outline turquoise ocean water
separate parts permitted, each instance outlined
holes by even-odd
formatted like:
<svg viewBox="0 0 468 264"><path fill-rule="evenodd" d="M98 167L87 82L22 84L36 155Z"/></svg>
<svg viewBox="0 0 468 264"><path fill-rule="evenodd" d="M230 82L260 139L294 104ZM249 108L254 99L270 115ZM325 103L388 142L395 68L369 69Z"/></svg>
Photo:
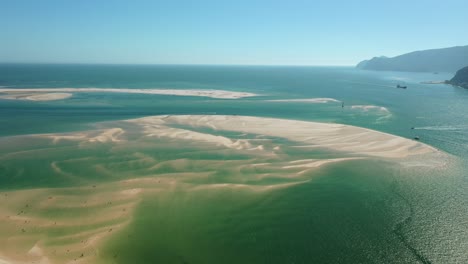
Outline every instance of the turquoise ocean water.
<svg viewBox="0 0 468 264"><path fill-rule="evenodd" d="M112 258L119 263L230 263L468 263L468 90L441 84L422 84L423 81L446 80L453 76L449 73L417 73L361 71L350 67L210 66L63 65L1 64L0 69L0 86L10 88L78 88L82 87L121 88L217 89L257 93L257 97L230 100L196 97L107 93L77 93L65 100L38 102L0 99L0 145L4 146L0 154L5 155L12 146L12 136L91 130L98 122L122 120L155 115L198 114L259 116L346 124L378 130L411 139L416 136L423 142L450 154L451 162L443 168L396 168L384 161L374 162L354 161L328 167L315 173L313 181L266 195L215 192L209 195L176 190L166 195L164 203L148 198L140 204L129 227L114 236L103 251L102 258ZM34 175L42 163L31 158L26 162L0 164L0 190L8 190L79 185L93 180L93 173L82 173L72 166L80 180L48 179L46 172L39 181ZM270 100L305 99L331 98L344 102L344 109L340 102L318 103L282 101L276 102ZM179 157L176 153L153 150L146 154L163 159L165 154ZM205 159L230 159L225 157L218 158L211 150L200 154ZM13 180L11 167L27 171ZM227 171L219 177L236 177L236 171ZM318 153L292 153L303 157ZM409 89L396 89L397 84L407 85ZM120 180L132 173L107 180ZM104 158L108 150L98 150ZM230 158L240 160L245 157Z"/></svg>

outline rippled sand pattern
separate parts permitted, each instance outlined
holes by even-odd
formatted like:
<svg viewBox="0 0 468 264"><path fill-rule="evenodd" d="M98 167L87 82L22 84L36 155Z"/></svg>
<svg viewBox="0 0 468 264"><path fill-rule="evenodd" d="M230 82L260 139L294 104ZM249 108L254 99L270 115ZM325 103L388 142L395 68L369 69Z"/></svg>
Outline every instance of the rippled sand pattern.
<svg viewBox="0 0 468 264"><path fill-rule="evenodd" d="M97 130L72 133L34 135L8 138L0 141L0 179L4 188L0 193L0 263L112 263L112 259L118 258L118 253L102 253L101 248L134 220L135 212L143 201L150 199L163 203L167 195L176 192L213 194L213 200L220 192L235 191L239 193L262 194L309 182L316 171L331 164L377 158L393 159L399 163L401 158L443 154L424 144L371 130L335 124L326 124L288 120L233 116L158 116L104 124Z"/></svg>

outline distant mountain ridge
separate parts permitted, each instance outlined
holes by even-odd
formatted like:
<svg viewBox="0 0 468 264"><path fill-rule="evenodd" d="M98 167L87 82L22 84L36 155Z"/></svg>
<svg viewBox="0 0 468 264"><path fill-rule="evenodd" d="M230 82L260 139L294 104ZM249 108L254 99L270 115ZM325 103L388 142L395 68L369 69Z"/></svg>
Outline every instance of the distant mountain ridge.
<svg viewBox="0 0 468 264"><path fill-rule="evenodd" d="M449 81L446 83L466 88L468 88L468 66L459 70L453 78Z"/></svg>
<svg viewBox="0 0 468 264"><path fill-rule="evenodd" d="M382 56L383 57L375 57L369 60L365 60L357 64L357 68L366 70L389 71L429 72L454 72L468 65L468 45L466 46L459 46L447 48L418 51L408 53L390 58Z"/></svg>

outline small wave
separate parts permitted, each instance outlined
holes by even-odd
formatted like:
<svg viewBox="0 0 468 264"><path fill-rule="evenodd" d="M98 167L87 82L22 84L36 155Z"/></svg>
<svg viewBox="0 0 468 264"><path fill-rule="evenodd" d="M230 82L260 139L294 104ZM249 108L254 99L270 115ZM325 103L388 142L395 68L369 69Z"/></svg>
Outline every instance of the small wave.
<svg viewBox="0 0 468 264"><path fill-rule="evenodd" d="M339 100L332 98L308 98L304 99L288 99L270 100L267 101L271 102L298 102L315 103L323 103L336 102L340 102Z"/></svg>
<svg viewBox="0 0 468 264"><path fill-rule="evenodd" d="M414 127L415 130L425 130L442 131L457 131L464 130L468 129L468 125L462 126L453 126L447 125L445 126L430 126L418 127Z"/></svg>
<svg viewBox="0 0 468 264"><path fill-rule="evenodd" d="M359 110L363 112L370 113L379 116L376 121L376 123L379 123L384 122L392 116L391 112L386 108L381 106L369 105L354 105L350 108L354 110Z"/></svg>
<svg viewBox="0 0 468 264"><path fill-rule="evenodd" d="M381 106L369 105L355 105L351 106L351 109L359 109L365 111L377 111L381 112L390 113L390 111L386 108Z"/></svg>

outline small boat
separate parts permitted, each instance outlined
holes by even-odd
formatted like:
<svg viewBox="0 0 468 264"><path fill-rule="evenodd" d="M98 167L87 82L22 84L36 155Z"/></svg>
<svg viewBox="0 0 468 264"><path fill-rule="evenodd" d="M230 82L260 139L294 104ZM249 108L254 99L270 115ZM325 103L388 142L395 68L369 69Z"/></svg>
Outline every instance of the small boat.
<svg viewBox="0 0 468 264"><path fill-rule="evenodd" d="M414 139L415 140L419 140L420 139L419 136L415 136Z"/></svg>
<svg viewBox="0 0 468 264"><path fill-rule="evenodd" d="M407 87L408 86L403 86L399 84L398 83L397 88L399 88L406 89Z"/></svg>

